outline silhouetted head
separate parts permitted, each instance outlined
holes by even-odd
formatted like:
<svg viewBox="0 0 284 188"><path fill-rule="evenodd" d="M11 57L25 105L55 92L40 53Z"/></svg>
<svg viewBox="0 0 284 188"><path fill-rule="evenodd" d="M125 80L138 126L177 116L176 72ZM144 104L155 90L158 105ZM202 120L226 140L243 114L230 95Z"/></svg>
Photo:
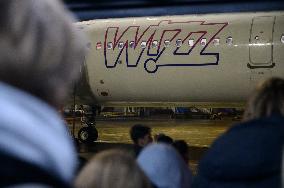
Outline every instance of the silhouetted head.
<svg viewBox="0 0 284 188"><path fill-rule="evenodd" d="M187 165L189 161L189 147L187 143L183 140L177 140L175 141L174 141L173 145L176 150L177 150L184 160Z"/></svg>
<svg viewBox="0 0 284 188"><path fill-rule="evenodd" d="M151 129L152 128L139 124L135 124L137 125L132 126L130 130L130 135L133 142L138 145L143 147L147 145L152 142Z"/></svg>
<svg viewBox="0 0 284 188"><path fill-rule="evenodd" d="M284 80L280 78L270 78L257 87L256 90L249 100L248 99L247 107L244 114L244 119L245 121L253 119L255 119L263 117L268 117L272 115L280 115L284 116Z"/></svg>
<svg viewBox="0 0 284 188"><path fill-rule="evenodd" d="M173 144L173 139L169 136L166 135L162 133L161 133L157 135L156 138L156 142L168 144Z"/></svg>
<svg viewBox="0 0 284 188"><path fill-rule="evenodd" d="M109 151L104 151L96 155L91 160L83 169L80 173L76 181L75 186L78 188L91 188L95 187L102 188L149 188L150 184L147 178L136 162L135 159L124 151L118 150L107 150Z"/></svg>
<svg viewBox="0 0 284 188"><path fill-rule="evenodd" d="M85 52L84 46L85 40L76 30L73 24L74 20L67 12L61 3L56 0L0 0L0 81L16 87L44 100L54 106L59 106L68 94L68 90L70 86L78 76L81 64L83 63Z"/></svg>

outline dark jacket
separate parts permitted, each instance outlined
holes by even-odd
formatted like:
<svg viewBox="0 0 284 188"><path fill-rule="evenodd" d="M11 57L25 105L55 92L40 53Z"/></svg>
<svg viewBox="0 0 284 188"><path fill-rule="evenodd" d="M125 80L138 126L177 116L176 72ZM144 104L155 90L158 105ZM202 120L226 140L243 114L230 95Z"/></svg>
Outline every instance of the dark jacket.
<svg viewBox="0 0 284 188"><path fill-rule="evenodd" d="M238 124L234 126L216 140L200 162L197 176L195 178L192 187L195 188L271 188L281 188L281 168L282 152L284 141L284 117L274 117L260 119Z"/></svg>
<svg viewBox="0 0 284 188"><path fill-rule="evenodd" d="M133 148L134 157L137 158L141 151L142 151L143 147L140 146L136 144L135 145L134 143Z"/></svg>
<svg viewBox="0 0 284 188"><path fill-rule="evenodd" d="M0 171L0 187L13 187L26 185L24 186L29 187L44 187L42 188L49 187L62 187L66 188L71 187L71 182L65 182L60 179L56 174L52 174L50 173L46 170L32 163L30 163L26 161L21 160L8 154L1 152L0 155L0 161L2 161Z"/></svg>

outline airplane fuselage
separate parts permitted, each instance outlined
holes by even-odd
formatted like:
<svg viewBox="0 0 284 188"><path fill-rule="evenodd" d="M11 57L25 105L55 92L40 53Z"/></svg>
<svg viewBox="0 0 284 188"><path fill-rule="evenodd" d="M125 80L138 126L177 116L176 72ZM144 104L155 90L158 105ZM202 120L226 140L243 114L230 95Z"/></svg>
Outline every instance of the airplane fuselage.
<svg viewBox="0 0 284 188"><path fill-rule="evenodd" d="M111 19L102 19L76 23L77 27L85 31L89 35L88 52L85 63L83 80L87 81L82 85L90 87L89 98L80 94L85 99L92 100L101 105L118 106L158 106L162 105L179 106L210 104L222 104L226 106L230 106L243 103L259 81L272 76L284 77L284 12L242 13L192 15Z"/></svg>

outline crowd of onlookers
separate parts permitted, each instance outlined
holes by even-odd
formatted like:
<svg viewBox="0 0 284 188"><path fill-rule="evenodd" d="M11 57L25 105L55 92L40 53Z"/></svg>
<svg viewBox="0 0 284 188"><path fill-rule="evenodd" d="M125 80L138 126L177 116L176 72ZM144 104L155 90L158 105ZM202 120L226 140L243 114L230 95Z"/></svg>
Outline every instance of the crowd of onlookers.
<svg viewBox="0 0 284 188"><path fill-rule="evenodd" d="M284 143L284 79L276 78L271 78L262 83L248 101L247 107L242 122L234 125L217 139L208 150L199 163L197 174L193 176L188 165L190 155L187 143L182 140L175 141L170 137L164 134L159 134L154 136L154 143L151 134L151 128L138 124L133 126L130 131L130 135L134 145L133 148L134 154L131 161L143 172L140 178L149 182L152 187L163 188L183 188L187 187L198 188L235 188L266 188L270 187L281 188L281 173L282 151ZM93 184L86 186L85 179L90 176L90 169L94 168L97 157L94 157L90 163L81 171L76 182L76 187L96 187L101 180L97 179L93 176ZM133 187L127 182L133 178L130 176L124 176L125 180L125 184L116 187ZM120 163L116 155L123 151L113 151L112 156L120 164L123 169L125 164ZM110 152L108 151L98 155L102 155ZM107 183L110 179L105 179ZM100 166L101 170L105 167Z"/></svg>
<svg viewBox="0 0 284 188"><path fill-rule="evenodd" d="M56 109L60 108L71 86L77 79L82 61L85 55L85 38L73 27L73 19L58 0L0 0L0 132L0 187L71 187L86 188L90 187L107 188L191 188L281 188L281 168L283 175L284 114L284 80L280 78L272 78L261 84L248 101L243 121L233 126L216 140L208 151L200 161L196 176L193 176L188 166L189 157L188 144L181 140L174 140L168 136L163 134L156 135L152 143L151 128L141 125L136 125L131 128L130 135L134 143L133 154L120 150L114 150L104 151L95 155L77 174L78 161L74 145L62 120Z"/></svg>
<svg viewBox="0 0 284 188"><path fill-rule="evenodd" d="M80 172L75 183L76 187L117 187L121 188L140 187L171 187L175 188L184 187L189 187L192 181L192 175L188 165L188 146L186 142L182 140L175 141L170 137L164 134L155 135L154 142L151 133L151 128L140 124L135 124L130 130L130 135L133 142L133 151L115 149L103 151L93 157Z"/></svg>

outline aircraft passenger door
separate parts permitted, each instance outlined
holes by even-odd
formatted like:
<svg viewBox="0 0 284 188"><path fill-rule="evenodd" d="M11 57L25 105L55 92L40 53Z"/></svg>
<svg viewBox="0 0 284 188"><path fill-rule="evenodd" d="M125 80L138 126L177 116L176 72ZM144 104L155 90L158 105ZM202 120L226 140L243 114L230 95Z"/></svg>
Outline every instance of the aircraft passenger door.
<svg viewBox="0 0 284 188"><path fill-rule="evenodd" d="M259 68L270 68L274 67L273 56L272 57L273 45L273 29L275 20L275 16L265 16L261 17L257 17L253 18L251 26L251 31L249 49L249 60L248 67L252 69Z"/></svg>

